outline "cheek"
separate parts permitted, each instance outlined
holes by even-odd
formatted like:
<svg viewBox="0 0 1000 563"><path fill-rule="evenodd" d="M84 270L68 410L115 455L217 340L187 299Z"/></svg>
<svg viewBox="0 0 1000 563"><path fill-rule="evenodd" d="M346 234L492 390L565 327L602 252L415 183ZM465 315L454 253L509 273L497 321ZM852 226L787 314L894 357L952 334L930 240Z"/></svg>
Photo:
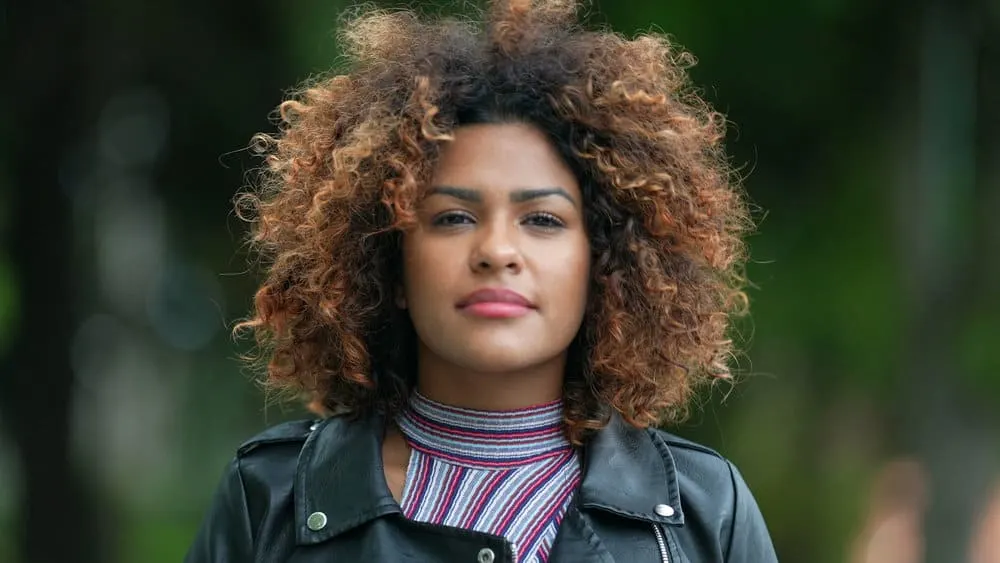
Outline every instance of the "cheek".
<svg viewBox="0 0 1000 563"><path fill-rule="evenodd" d="M591 263L589 241L585 239L576 242L563 256L561 260L554 260L550 262L555 283L553 284L556 294L565 305L570 308L579 308L581 312L585 308L589 290Z"/></svg>
<svg viewBox="0 0 1000 563"><path fill-rule="evenodd" d="M449 257L455 255L440 247L414 233L409 239L404 239L402 250L403 268L402 268L404 292L408 295L429 292L436 293L435 288L448 276L449 266Z"/></svg>
<svg viewBox="0 0 1000 563"><path fill-rule="evenodd" d="M402 263L402 290L407 299L411 298L414 291L418 291L421 284L419 277L420 272L424 270L421 266L422 259L419 254L419 244L415 241L411 240L408 234L403 243L401 255Z"/></svg>
<svg viewBox="0 0 1000 563"><path fill-rule="evenodd" d="M589 253L576 264L574 278L578 284L575 286L576 292L576 296L580 303L581 311L585 308L589 295L591 271L591 265Z"/></svg>

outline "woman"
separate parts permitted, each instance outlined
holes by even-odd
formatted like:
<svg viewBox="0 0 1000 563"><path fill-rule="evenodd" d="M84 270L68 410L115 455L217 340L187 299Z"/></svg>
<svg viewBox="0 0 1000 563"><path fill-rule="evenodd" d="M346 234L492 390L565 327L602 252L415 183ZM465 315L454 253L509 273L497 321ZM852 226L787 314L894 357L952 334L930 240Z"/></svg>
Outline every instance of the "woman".
<svg viewBox="0 0 1000 563"><path fill-rule="evenodd" d="M344 40L351 64L350 73L313 83L281 107L281 134L261 139L268 163L262 191L243 198L269 269L248 323L267 351L266 383L305 398L321 420L281 424L240 447L187 559L188 563L364 561L593 562L768 562L776 559L757 505L737 470L715 452L650 427L678 420L698 384L726 377L728 318L742 310L742 237L749 225L745 203L732 184L720 143L723 121L686 88L687 56L658 35L627 40L613 33L584 31L575 24L575 5L567 0L506 1L494 4L481 26L452 20L425 21L410 13L365 12L347 23Z"/></svg>

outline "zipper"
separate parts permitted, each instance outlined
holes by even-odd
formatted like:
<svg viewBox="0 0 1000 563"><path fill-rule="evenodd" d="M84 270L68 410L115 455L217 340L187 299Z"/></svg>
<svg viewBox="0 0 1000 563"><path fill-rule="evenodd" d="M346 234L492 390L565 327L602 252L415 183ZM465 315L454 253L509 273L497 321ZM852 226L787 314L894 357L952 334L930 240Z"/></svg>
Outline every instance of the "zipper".
<svg viewBox="0 0 1000 563"><path fill-rule="evenodd" d="M661 563L670 563L666 539L665 538L663 532L657 523L652 524L654 535L655 535L661 558Z"/></svg>

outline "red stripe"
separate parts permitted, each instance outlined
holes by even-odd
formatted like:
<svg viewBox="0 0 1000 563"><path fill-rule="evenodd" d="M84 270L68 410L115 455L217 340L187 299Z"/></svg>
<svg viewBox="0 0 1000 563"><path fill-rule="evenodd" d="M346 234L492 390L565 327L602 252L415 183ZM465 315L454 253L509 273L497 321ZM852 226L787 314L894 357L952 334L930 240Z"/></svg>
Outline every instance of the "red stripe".
<svg viewBox="0 0 1000 563"><path fill-rule="evenodd" d="M477 438L483 438L487 441L527 438L538 436L556 436L562 433L562 424L558 423L537 429L524 431L512 430L508 432L483 432L464 429L435 422L414 412L410 418L416 423L435 430L447 438L456 435Z"/></svg>
<svg viewBox="0 0 1000 563"><path fill-rule="evenodd" d="M527 498L532 494L564 465L561 463L555 463L542 475L535 478L531 486L522 491L515 502L511 505L503 521L497 526L492 527L496 530L497 535L505 535L508 527L515 514L519 514Z"/></svg>
<svg viewBox="0 0 1000 563"><path fill-rule="evenodd" d="M531 463L548 459L565 453L565 449L555 450L527 458L523 458L515 460L488 461L478 458L457 456L429 448L417 443L410 443L411 448L436 458L439 458L458 463L469 463L487 468L507 468L514 464L521 465L526 465Z"/></svg>
<svg viewBox="0 0 1000 563"><path fill-rule="evenodd" d="M499 411L486 411L456 407L436 402L421 395L419 395L415 398L418 403L421 402L429 404L433 408L448 412L467 416L472 415L478 417L487 416L490 418L503 418L524 417L533 413L540 413L554 410L557 406L561 407L562 399L557 399L549 402L523 408Z"/></svg>
<svg viewBox="0 0 1000 563"><path fill-rule="evenodd" d="M420 464L418 468L418 477L415 489L407 497L408 505L404 510L404 514L411 519L418 511L425 495L427 482L429 479L431 464L431 458L419 459Z"/></svg>
<svg viewBox="0 0 1000 563"><path fill-rule="evenodd" d="M502 471L493 472L489 478L482 480L476 490L470 495L468 504L456 520L458 527L468 528L471 526L470 515L475 516L481 511L481 507L486 503L492 493L499 485L513 470L506 471Z"/></svg>
<svg viewBox="0 0 1000 563"><path fill-rule="evenodd" d="M453 503L456 490L465 472L465 468L455 468L452 472L448 486L444 489L444 502L440 503L435 513L431 518L431 523L440 524L446 516L449 509Z"/></svg>
<svg viewBox="0 0 1000 563"><path fill-rule="evenodd" d="M561 522L564 513L562 511L568 498L575 490L580 480L579 476L575 476L569 483L550 506L548 511L545 512L542 518L538 519L533 530L527 530L523 544L526 548L531 549L547 526L554 522L558 526ZM548 553L541 553L541 546L537 549L539 561L543 562Z"/></svg>
<svg viewBox="0 0 1000 563"><path fill-rule="evenodd" d="M510 477L514 474L514 471L506 471L502 475L478 501L474 511L463 525L466 528L474 528L479 518L492 498L495 490Z"/></svg>

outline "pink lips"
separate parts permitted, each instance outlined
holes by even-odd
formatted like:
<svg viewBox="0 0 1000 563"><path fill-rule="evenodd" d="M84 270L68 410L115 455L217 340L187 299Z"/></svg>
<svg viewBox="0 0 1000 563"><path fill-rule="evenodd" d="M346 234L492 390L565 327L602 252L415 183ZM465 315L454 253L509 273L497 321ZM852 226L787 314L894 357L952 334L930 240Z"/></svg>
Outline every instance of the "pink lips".
<svg viewBox="0 0 1000 563"><path fill-rule="evenodd" d="M457 307L464 312L472 315L489 318L513 318L525 315L535 308L533 304L520 294L507 289L487 288L475 291L466 296L458 303Z"/></svg>

